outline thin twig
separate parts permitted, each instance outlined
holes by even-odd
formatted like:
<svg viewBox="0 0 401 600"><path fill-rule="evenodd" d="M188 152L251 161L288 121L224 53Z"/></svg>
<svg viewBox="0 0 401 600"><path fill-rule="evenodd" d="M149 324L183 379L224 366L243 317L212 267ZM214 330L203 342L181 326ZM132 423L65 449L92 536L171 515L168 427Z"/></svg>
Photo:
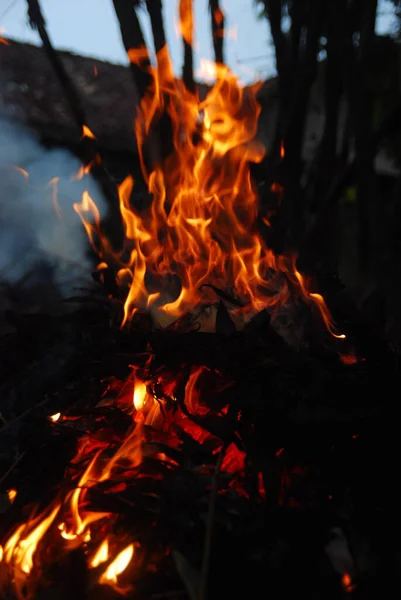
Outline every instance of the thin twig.
<svg viewBox="0 0 401 600"><path fill-rule="evenodd" d="M181 34L184 51L184 60L182 78L187 89L193 94L196 90L196 86L193 71L193 5L192 0L180 0L179 6Z"/></svg>
<svg viewBox="0 0 401 600"><path fill-rule="evenodd" d="M6 472L2 476L0 480L0 487L5 480L6 480L9 475L16 467L20 462L25 455L27 453L25 452L26 451L22 452L12 464Z"/></svg>
<svg viewBox="0 0 401 600"><path fill-rule="evenodd" d="M12 420L6 423L0 430L0 435L6 431L7 430L11 428L17 423L22 420L29 414L36 409L47 405L52 399L53 398L49 397L41 402L37 404L36 404L25 411Z"/></svg>
<svg viewBox="0 0 401 600"><path fill-rule="evenodd" d="M212 480L209 503L209 510L207 519L205 540L201 576L199 595L199 600L206 600L207 596L207 589L212 541L215 517L216 500L217 496L218 479L226 449L226 444L224 444L218 458Z"/></svg>

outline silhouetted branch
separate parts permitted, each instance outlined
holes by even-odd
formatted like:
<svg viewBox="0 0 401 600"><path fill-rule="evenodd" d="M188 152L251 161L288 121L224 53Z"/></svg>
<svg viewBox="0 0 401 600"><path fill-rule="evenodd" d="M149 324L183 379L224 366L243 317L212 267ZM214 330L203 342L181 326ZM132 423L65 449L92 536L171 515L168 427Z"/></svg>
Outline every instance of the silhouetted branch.
<svg viewBox="0 0 401 600"><path fill-rule="evenodd" d="M146 6L150 17L156 55L166 46L167 47L163 21L162 8L162 0L146 0Z"/></svg>
<svg viewBox="0 0 401 600"><path fill-rule="evenodd" d="M152 76L150 72L150 61L149 56L139 20L132 0L113 0L114 9L120 25L121 34L124 46L130 61L130 66L134 82L138 92L139 100L144 96L146 91L152 82Z"/></svg>
<svg viewBox="0 0 401 600"><path fill-rule="evenodd" d="M332 204L337 201L342 192L351 181L356 168L356 157L351 162L344 166L330 186L328 192L320 204L318 213L308 229L305 237L306 243L321 230L324 226L327 214ZM372 141L372 147L375 155L378 151L380 145L387 136L401 129L401 97L391 112L390 111L374 134Z"/></svg>
<svg viewBox="0 0 401 600"><path fill-rule="evenodd" d="M67 72L61 59L53 47L46 28L46 23L38 0L27 0L28 8L28 16L31 27L37 30L42 41L45 52L64 91L72 113L81 131L86 122L86 119L79 95L72 82Z"/></svg>
<svg viewBox="0 0 401 600"><path fill-rule="evenodd" d="M53 46L47 31L45 19L41 10L39 0L27 0L28 8L28 16L31 27L37 30L42 41L45 52L56 76L61 85L71 111L81 132L88 123L81 101L79 94L66 70L61 58ZM89 164L96 157L99 159L93 167L91 172L99 181L106 196L110 199L114 200L115 196L115 185L101 162L98 144L96 138L84 137L85 143L81 143L79 157L84 164Z"/></svg>
<svg viewBox="0 0 401 600"><path fill-rule="evenodd" d="M179 6L180 16L180 25L184 51L183 76L183 80L186 87L190 92L194 93L196 88L193 72L193 5L192 0L180 0Z"/></svg>
<svg viewBox="0 0 401 600"><path fill-rule="evenodd" d="M224 33L225 21L224 14L220 6L219 0L209 0L209 7L211 18L211 24L213 40L214 54L216 63L224 64Z"/></svg>

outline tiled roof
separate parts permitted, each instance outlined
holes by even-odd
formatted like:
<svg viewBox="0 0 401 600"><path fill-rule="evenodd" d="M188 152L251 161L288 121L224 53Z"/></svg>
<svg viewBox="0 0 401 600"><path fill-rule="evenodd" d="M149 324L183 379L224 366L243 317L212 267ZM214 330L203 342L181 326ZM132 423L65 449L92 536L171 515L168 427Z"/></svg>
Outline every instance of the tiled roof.
<svg viewBox="0 0 401 600"><path fill-rule="evenodd" d="M43 48L9 39L8 44L0 43L0 111L29 124L33 128L50 138L60 142L72 143L80 139L80 132L73 118L61 87L48 60ZM135 146L133 127L133 118L136 99L136 92L129 69L125 66L113 64L63 51L59 51L60 56L80 95L90 129L94 132L100 143L110 149L134 151Z"/></svg>

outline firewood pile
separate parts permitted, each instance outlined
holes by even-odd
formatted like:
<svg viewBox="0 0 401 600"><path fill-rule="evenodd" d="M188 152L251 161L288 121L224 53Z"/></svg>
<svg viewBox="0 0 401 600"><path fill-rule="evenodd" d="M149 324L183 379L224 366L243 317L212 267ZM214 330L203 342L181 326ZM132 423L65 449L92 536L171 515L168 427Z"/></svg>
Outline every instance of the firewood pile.
<svg viewBox="0 0 401 600"><path fill-rule="evenodd" d="M121 456L111 478L86 481L87 490L81 511L106 515L91 527L91 541L62 540L57 527L50 528L36 548L31 575L23 577L4 560L8 548L4 544L1 568L2 597L67 598L117 598L122 591L134 598L188 598L252 595L263 589L277 597L290 597L296 592L315 597L341 597L345 593L375 598L397 579L397 551L386 540L397 521L397 506L390 487L397 464L393 390L399 377L396 359L379 339L352 340L359 360L345 365L329 340L318 349L308 346L295 351L272 326L267 311L260 312L242 331L201 333L188 324L177 330L151 328L148 317L138 318L127 332L110 326L110 311L98 293L84 297L77 310L67 316L14 316L15 333L2 338L2 354L8 364L2 374L1 483L2 515L1 542L22 522L31 524L59 498L65 499L59 518L89 461L100 451L103 462L111 459L130 440L131 461ZM107 562L91 567L94 550L106 538L111 549L134 541L134 558L116 584L104 585L98 583ZM152 402L152 414L140 416L142 408L132 401L136 381L146 381L147 404ZM222 315L227 300L219 300L219 310Z"/></svg>

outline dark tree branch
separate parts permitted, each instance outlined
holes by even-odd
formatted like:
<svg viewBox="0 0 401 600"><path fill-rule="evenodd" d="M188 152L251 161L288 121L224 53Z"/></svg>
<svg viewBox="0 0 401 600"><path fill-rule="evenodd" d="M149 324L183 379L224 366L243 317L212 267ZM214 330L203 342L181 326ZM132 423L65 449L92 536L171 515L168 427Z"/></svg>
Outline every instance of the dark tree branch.
<svg viewBox="0 0 401 600"><path fill-rule="evenodd" d="M40 5L39 0L27 0L28 8L28 16L30 24L33 28L37 29L43 44L44 49L55 74L63 89L72 114L81 132L83 131L83 127L88 124L79 94L66 70L61 58L53 46L47 32L46 23ZM98 180L105 194L108 199L114 201L115 197L115 185L100 159L100 153L97 139L85 137L81 143L77 155L82 162L87 165L92 162L94 162L91 172Z"/></svg>
<svg viewBox="0 0 401 600"><path fill-rule="evenodd" d="M191 93L195 93L196 87L193 72L193 4L192 0L180 0L179 6L180 16L181 32L183 43L184 52L183 75L183 80L186 87Z"/></svg>
<svg viewBox="0 0 401 600"><path fill-rule="evenodd" d="M290 59L292 68L296 70L298 66L300 58L300 53L302 24L303 10L304 8L302 2L292 2L289 8L289 14L291 19L290 38Z"/></svg>
<svg viewBox="0 0 401 600"><path fill-rule="evenodd" d="M166 39L163 20L162 9L162 0L146 0L146 6L150 17L151 23L152 32L156 54L157 56L163 48L167 48Z"/></svg>
<svg viewBox="0 0 401 600"><path fill-rule="evenodd" d="M319 211L306 233L305 240L307 243L318 234L324 227L329 209L338 199L344 190L351 181L356 169L356 157L351 162L344 166L330 186L328 192L320 204ZM373 136L372 146L375 156L381 144L387 136L401 130L401 97L391 112L390 111L376 131Z"/></svg>
<svg viewBox="0 0 401 600"><path fill-rule="evenodd" d="M359 263L362 270L366 268L372 258L371 251L373 245L370 239L373 232L371 226L375 201L375 190L376 180L374 166L374 157L372 123L373 99L367 85L369 74L369 54L375 34L375 24L378 0L356 0L356 4L360 3L359 23L356 32L352 28L349 32L349 44L347 78L347 90L354 133L356 162L355 163L357 182L357 201L359 225L358 239L359 251ZM359 35L359 45L355 46L353 39L355 33Z"/></svg>
<svg viewBox="0 0 401 600"><path fill-rule="evenodd" d="M265 11L269 20L275 50L277 71L279 80L279 86L282 90L281 86L287 78L287 70L289 54L288 43L281 26L282 16L282 11L281 0L264 0ZM280 92L280 99L285 102L286 100Z"/></svg>
<svg viewBox="0 0 401 600"><path fill-rule="evenodd" d="M338 136L340 109L340 103L343 90L344 54L344 43L346 38L345 25L347 14L347 0L329 0L327 3L328 7L327 18L327 38L324 87L325 97L325 121L323 133L316 153L316 157L314 161L315 167L313 188L311 193L312 199L310 203L313 210L317 207L329 181L333 179L334 174L341 159L337 157Z"/></svg>
<svg viewBox="0 0 401 600"><path fill-rule="evenodd" d="M45 20L38 0L27 0L28 8L28 16L31 27L37 29L47 56L60 83L63 89L72 113L81 131L86 123L87 123L84 110L78 93L69 76L60 57L55 50L48 35Z"/></svg>
<svg viewBox="0 0 401 600"><path fill-rule="evenodd" d="M150 17L154 47L155 47L159 82L167 82L171 85L174 78L172 65L166 40L163 19L163 8L161 0L146 0L146 5L148 13ZM156 132L153 127L152 135L154 139L153 145L158 147L157 161L165 159L173 150L171 121L165 109L169 99L167 94L163 94L163 89L160 90L163 95L164 104L160 107L164 109L163 114L159 114L156 119L154 125L157 123L158 134L156 139Z"/></svg>
<svg viewBox="0 0 401 600"><path fill-rule="evenodd" d="M224 64L224 33L225 21L224 14L220 6L219 0L209 0L209 7L211 19L211 24L215 62L219 64Z"/></svg>
<svg viewBox="0 0 401 600"><path fill-rule="evenodd" d="M120 26L121 34L124 46L130 61L130 65L134 83L137 89L139 105L147 93L155 93L153 86L154 80L148 51L136 10L139 3L132 0L113 0L114 7ZM161 142L153 126L144 144L137 138L138 150L140 155L143 173L146 181L149 171L153 169L156 163L160 163L161 159L162 149ZM153 15L153 26L157 25L159 19L155 14L158 7L153 5L151 10ZM161 40L159 32L156 37L159 44ZM158 2L160 10L161 12L161 3Z"/></svg>
<svg viewBox="0 0 401 600"><path fill-rule="evenodd" d="M303 206L301 185L303 141L308 110L310 91L317 72L317 57L322 24L323 8L320 0L311 0L309 7L309 12L305 17L309 25L304 48L299 65L298 73L292 74L295 82L291 90L291 102L283 119L281 132L285 150L284 165L284 186L285 190L281 210L280 220L288 230L291 238L297 240L303 229L304 206Z"/></svg>
<svg viewBox="0 0 401 600"><path fill-rule="evenodd" d="M152 76L150 73L150 60L145 41L137 14L132 0L113 0L114 9L120 25L122 39L125 49L130 60L130 66L135 86L138 92L139 101L143 98L147 90L152 83Z"/></svg>

